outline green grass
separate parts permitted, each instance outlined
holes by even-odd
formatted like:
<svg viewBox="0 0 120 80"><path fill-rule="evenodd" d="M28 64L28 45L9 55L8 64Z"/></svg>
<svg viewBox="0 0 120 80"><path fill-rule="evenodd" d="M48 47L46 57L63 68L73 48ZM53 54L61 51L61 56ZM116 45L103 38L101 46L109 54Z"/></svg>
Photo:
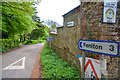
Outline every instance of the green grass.
<svg viewBox="0 0 120 80"><path fill-rule="evenodd" d="M45 43L44 48L41 54L41 62L43 70L43 78L60 78L58 79L67 78L79 78L79 70L75 67L69 66L71 65L61 59L55 52L51 51L51 55L50 52L49 54L50 50L49 46Z"/></svg>

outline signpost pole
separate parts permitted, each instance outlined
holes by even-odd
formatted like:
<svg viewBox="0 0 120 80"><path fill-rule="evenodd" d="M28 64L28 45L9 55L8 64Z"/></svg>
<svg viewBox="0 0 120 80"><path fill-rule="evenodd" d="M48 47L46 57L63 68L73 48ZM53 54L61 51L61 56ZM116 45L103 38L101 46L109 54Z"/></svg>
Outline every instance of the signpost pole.
<svg viewBox="0 0 120 80"><path fill-rule="evenodd" d="M84 80L84 74L85 62L85 56L86 56L83 50L82 53L82 64L81 75L81 79Z"/></svg>
<svg viewBox="0 0 120 80"><path fill-rule="evenodd" d="M103 80L107 80L107 71L105 69L105 65L104 56L103 53L100 57L100 65L101 75L101 79Z"/></svg>
<svg viewBox="0 0 120 80"><path fill-rule="evenodd" d="M51 52L51 45L53 38L54 37L47 37L48 43L50 47L50 54Z"/></svg>
<svg viewBox="0 0 120 80"><path fill-rule="evenodd" d="M103 72L102 74L103 70L102 68L103 66L103 62L102 64L104 57L103 59L103 55L101 55L100 58L100 67L101 75L101 79L103 80Z"/></svg>
<svg viewBox="0 0 120 80"><path fill-rule="evenodd" d="M50 40L50 54L51 52L51 38L49 38Z"/></svg>

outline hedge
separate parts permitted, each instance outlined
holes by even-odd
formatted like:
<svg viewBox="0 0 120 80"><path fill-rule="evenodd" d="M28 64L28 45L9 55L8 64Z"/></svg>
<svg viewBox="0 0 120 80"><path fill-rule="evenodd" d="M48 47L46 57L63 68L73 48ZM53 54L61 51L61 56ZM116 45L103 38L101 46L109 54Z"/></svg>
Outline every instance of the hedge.
<svg viewBox="0 0 120 80"><path fill-rule="evenodd" d="M8 39L0 39L0 43L2 43L2 45L0 45L0 51L4 52L10 49L14 48L19 47L19 41L18 40Z"/></svg>
<svg viewBox="0 0 120 80"><path fill-rule="evenodd" d="M44 40L27 40L29 41L24 41L23 44L29 45L41 43L44 43Z"/></svg>

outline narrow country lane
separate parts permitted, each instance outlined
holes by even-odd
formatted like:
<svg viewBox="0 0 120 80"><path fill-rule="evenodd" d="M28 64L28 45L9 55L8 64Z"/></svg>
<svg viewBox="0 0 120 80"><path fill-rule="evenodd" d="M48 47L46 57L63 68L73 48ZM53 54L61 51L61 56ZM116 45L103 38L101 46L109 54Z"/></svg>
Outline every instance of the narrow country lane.
<svg viewBox="0 0 120 80"><path fill-rule="evenodd" d="M6 54L2 55L2 78L31 78L34 67L34 65L36 61L37 57L40 52L40 51L42 48L44 44L45 43L39 43L41 44L30 45L26 45L21 48L11 52L7 52Z"/></svg>

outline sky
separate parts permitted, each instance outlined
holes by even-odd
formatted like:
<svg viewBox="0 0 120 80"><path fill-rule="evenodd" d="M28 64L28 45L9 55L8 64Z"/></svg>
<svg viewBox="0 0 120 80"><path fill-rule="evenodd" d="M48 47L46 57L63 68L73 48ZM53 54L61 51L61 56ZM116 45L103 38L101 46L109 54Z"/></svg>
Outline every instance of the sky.
<svg viewBox="0 0 120 80"><path fill-rule="evenodd" d="M37 5L36 5L38 13L37 16L39 16L41 20L42 21L47 20L51 20L55 21L60 24L61 24L62 27L63 23L63 19L62 15L63 15L73 9L79 5L80 5L80 4L79 0L41 0L41 2Z"/></svg>

